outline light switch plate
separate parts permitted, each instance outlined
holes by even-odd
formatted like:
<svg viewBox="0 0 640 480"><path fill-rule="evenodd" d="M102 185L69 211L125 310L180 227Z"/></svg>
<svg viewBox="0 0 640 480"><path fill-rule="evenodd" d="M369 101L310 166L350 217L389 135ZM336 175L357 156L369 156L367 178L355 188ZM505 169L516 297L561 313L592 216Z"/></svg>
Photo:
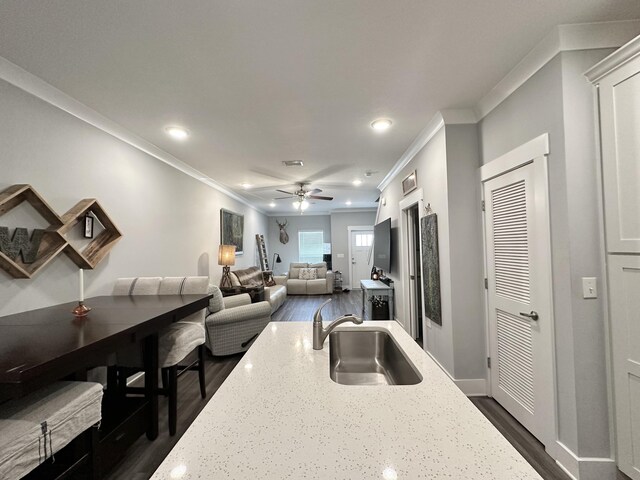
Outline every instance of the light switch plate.
<svg viewBox="0 0 640 480"><path fill-rule="evenodd" d="M344 254L340 253L338 253L337 256L337 258L344 258Z"/></svg>
<svg viewBox="0 0 640 480"><path fill-rule="evenodd" d="M597 298L597 283L595 277L582 277L583 298L586 299Z"/></svg>

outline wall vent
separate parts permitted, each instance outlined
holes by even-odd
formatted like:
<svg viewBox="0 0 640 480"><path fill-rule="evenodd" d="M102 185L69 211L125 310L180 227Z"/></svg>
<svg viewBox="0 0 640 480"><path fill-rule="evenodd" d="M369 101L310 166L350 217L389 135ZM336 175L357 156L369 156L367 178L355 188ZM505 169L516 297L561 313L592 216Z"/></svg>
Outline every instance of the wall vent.
<svg viewBox="0 0 640 480"><path fill-rule="evenodd" d="M282 162L284 166L291 167L302 167L303 165L303 161L299 160L291 160L289 161L284 161Z"/></svg>

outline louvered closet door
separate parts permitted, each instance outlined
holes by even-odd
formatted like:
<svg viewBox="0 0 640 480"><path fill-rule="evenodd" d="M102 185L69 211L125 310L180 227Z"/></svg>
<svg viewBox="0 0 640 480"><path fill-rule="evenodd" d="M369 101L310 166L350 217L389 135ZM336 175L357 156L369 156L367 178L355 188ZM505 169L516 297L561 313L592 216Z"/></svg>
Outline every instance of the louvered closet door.
<svg viewBox="0 0 640 480"><path fill-rule="evenodd" d="M537 259L535 216L533 163L509 172L484 183L488 286L489 326L491 358L491 384L492 396L520 422L538 438L543 438L538 430L540 422L536 422L539 404L537 397L541 369L539 362L543 349L539 348L540 339L538 322L549 319L535 319L522 315L537 311L536 292L540 286L536 284L536 264L545 259Z"/></svg>

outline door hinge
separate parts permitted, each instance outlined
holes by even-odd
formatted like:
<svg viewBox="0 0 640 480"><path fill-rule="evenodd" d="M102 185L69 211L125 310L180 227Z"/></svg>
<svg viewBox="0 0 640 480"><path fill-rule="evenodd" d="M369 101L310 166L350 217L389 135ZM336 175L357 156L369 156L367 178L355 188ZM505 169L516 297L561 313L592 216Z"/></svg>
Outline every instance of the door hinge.
<svg viewBox="0 0 640 480"><path fill-rule="evenodd" d="M488 289L488 278L484 278L484 288L487 289Z"/></svg>
<svg viewBox="0 0 640 480"><path fill-rule="evenodd" d="M481 205L482 210L484 213L485 209L485 202L486 201L482 200Z"/></svg>
<svg viewBox="0 0 640 480"><path fill-rule="evenodd" d="M487 357L487 366L490 370L491 366L491 358L489 357Z"/></svg>

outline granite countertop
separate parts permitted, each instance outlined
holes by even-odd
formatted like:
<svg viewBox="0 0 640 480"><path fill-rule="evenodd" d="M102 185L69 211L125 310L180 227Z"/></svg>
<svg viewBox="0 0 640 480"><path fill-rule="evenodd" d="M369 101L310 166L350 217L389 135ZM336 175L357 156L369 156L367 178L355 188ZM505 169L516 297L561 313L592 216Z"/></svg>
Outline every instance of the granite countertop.
<svg viewBox="0 0 640 480"><path fill-rule="evenodd" d="M436 364L410 337L398 323L390 321L365 322L361 327L346 324L344 328L386 329L391 333L423 377L421 384L410 386L355 386L335 384L329 376L329 352L328 339L322 351L312 350L312 324L308 322L272 322L266 328L154 474L152 479L402 479L509 480L542 478L475 407Z"/></svg>

